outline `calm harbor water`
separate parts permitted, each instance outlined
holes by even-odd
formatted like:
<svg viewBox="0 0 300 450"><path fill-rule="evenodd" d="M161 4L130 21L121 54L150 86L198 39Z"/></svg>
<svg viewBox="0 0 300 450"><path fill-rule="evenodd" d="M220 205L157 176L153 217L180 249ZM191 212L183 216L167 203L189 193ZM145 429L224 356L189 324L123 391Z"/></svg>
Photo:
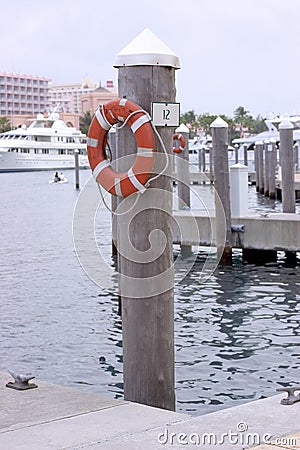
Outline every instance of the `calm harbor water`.
<svg viewBox="0 0 300 450"><path fill-rule="evenodd" d="M79 194L74 189L73 172L66 172L69 183L64 185L48 184L52 172L0 174L1 231L0 240L0 315L1 319L0 338L0 370L33 373L37 378L60 384L76 387L122 399L122 347L121 320L117 313L117 298L101 289L89 279L78 263L72 241L72 220L74 205ZM299 307L300 265L287 267L282 253L277 263L258 266L242 264L240 252L234 252L234 266L230 269L218 268L205 283L199 284L198 280L205 255L200 252L193 270L175 289L175 355L177 411L199 415L275 394L278 387L299 383L300 365L300 314ZM97 216L101 230L101 243L108 261L112 266L111 250L110 213L102 206ZM249 190L250 209L261 211L280 210L281 205L257 195L253 186ZM82 185L90 176L90 171L80 171ZM105 362L99 362L99 356L105 356Z"/></svg>

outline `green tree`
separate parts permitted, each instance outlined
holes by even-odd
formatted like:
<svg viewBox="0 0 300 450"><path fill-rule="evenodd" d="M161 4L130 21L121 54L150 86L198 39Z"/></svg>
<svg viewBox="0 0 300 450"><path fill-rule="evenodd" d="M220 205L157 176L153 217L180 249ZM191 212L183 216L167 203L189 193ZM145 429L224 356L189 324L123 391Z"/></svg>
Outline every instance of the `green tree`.
<svg viewBox="0 0 300 450"><path fill-rule="evenodd" d="M2 117L0 117L0 133L2 133L10 130L11 128L11 124L8 118L4 116Z"/></svg>
<svg viewBox="0 0 300 450"><path fill-rule="evenodd" d="M252 116L249 116L249 111L248 111L242 106L238 106L234 111L234 119L236 122L236 123L241 125L244 126L246 121Z"/></svg>
<svg viewBox="0 0 300 450"><path fill-rule="evenodd" d="M206 112L207 113L200 114L198 117L199 126L206 134L210 134L211 133L210 126L213 121L217 118L217 115L212 115Z"/></svg>
<svg viewBox="0 0 300 450"><path fill-rule="evenodd" d="M81 132L87 135L88 133L89 127L91 123L92 119L92 115L91 115L90 111L89 111L84 114L84 115L79 118L79 124Z"/></svg>
<svg viewBox="0 0 300 450"><path fill-rule="evenodd" d="M196 135L197 131L197 129L199 125L196 114L195 114L194 110L191 110L187 112L180 115L180 122L185 124L189 129L189 137L192 138Z"/></svg>

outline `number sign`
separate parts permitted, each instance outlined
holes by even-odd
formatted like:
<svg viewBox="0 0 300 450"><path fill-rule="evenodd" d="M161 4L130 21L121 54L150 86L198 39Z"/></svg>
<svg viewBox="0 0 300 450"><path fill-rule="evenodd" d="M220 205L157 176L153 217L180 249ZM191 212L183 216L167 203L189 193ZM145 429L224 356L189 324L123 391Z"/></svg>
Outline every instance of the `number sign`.
<svg viewBox="0 0 300 450"><path fill-rule="evenodd" d="M179 126L180 114L180 103L170 102L165 103L163 102L152 102L152 121L155 126L170 126L175 127Z"/></svg>

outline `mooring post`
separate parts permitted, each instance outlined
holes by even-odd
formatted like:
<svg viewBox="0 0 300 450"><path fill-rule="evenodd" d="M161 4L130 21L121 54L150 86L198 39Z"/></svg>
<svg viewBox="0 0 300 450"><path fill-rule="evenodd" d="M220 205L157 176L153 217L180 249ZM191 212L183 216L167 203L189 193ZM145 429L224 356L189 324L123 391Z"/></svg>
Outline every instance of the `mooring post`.
<svg viewBox="0 0 300 450"><path fill-rule="evenodd" d="M295 171L298 171L299 169L299 141L297 141L294 145L294 157Z"/></svg>
<svg viewBox="0 0 300 450"><path fill-rule="evenodd" d="M199 150L200 153L201 151L202 163L202 172L205 173L206 169L206 150L205 145L202 150Z"/></svg>
<svg viewBox="0 0 300 450"><path fill-rule="evenodd" d="M202 152L200 147L198 150L198 169L200 173L202 169Z"/></svg>
<svg viewBox="0 0 300 450"><path fill-rule="evenodd" d="M293 125L289 120L284 120L279 124L280 146L281 166L282 188L282 213L295 213L295 191L294 160L293 137ZM287 262L294 264L296 263L296 252L285 252Z"/></svg>
<svg viewBox="0 0 300 450"><path fill-rule="evenodd" d="M113 256L117 256L117 217L114 217L118 204L118 198L115 196L111 196L111 200L112 222L112 254ZM108 139L111 155L112 161L116 161L117 159L117 155L116 134L116 130L115 128L111 128L108 135Z"/></svg>
<svg viewBox="0 0 300 450"><path fill-rule="evenodd" d="M119 280L122 305L124 399L170 410L175 410L174 369L174 307L172 231L172 186L171 167L172 139L174 128L166 126L157 128L169 157L169 166L166 172L153 181L143 194L133 194L120 202L121 211L124 204L125 213L118 217ZM134 102L151 114L151 102L174 102L176 93L175 86L175 69L180 67L178 57L150 31L146 29L121 51L117 56L119 96ZM118 157L136 152L135 138L127 126L118 132ZM155 171L160 173L166 162L166 156L157 137L155 135L155 148L156 154ZM156 249L159 245L160 256L153 256L153 260L146 255L144 261L143 254L148 254L149 247ZM135 251L133 259L127 252L127 240ZM160 234L165 236L164 245L160 245ZM157 239L154 230L161 230ZM153 237L151 245L148 241Z"/></svg>
<svg viewBox="0 0 300 450"><path fill-rule="evenodd" d="M189 146L188 144L189 130L186 125L182 124L177 128L176 127L175 133L178 133L182 135L185 141L184 151L176 155L177 161L177 182L178 206L179 210L190 208L190 190L189 157ZM192 246L183 244L181 244L181 254L185 255L189 254L192 250Z"/></svg>
<svg viewBox="0 0 300 450"><path fill-rule="evenodd" d="M235 150L235 164L238 164L239 160L239 144L235 144L234 146Z"/></svg>
<svg viewBox="0 0 300 450"><path fill-rule="evenodd" d="M222 118L218 117L211 125L212 131L214 170L215 199L216 219L216 235L218 256L222 265L232 265L232 247L231 224L230 190L229 181L228 145L228 125ZM225 243L223 242L224 230L224 226L226 231ZM223 219L225 212L225 224Z"/></svg>
<svg viewBox="0 0 300 450"><path fill-rule="evenodd" d="M79 152L76 148L74 151L75 165L75 189L80 189L79 172Z"/></svg>
<svg viewBox="0 0 300 450"><path fill-rule="evenodd" d="M243 149L244 147L244 165L247 166L248 166L248 148L247 144L244 144Z"/></svg>
<svg viewBox="0 0 300 450"><path fill-rule="evenodd" d="M256 188L256 192L259 192L259 169L258 158L258 154L259 142L261 141L257 141L256 143L255 141L254 154L254 158L255 172Z"/></svg>
<svg viewBox="0 0 300 450"><path fill-rule="evenodd" d="M186 207L190 208L190 203L189 170L189 148L188 143L189 129L182 123L177 129L176 127L175 133L179 133L183 136L185 143L184 150L180 153L176 154L177 163L178 199L179 205L178 203L179 210L185 209Z"/></svg>
<svg viewBox="0 0 300 450"><path fill-rule="evenodd" d="M283 120L279 125L280 143L281 165L282 187L282 209L283 213L295 213L295 193L294 170L294 162L293 139L293 126L291 122L287 120Z"/></svg>
<svg viewBox="0 0 300 450"><path fill-rule="evenodd" d="M264 143L264 153L265 157L264 174L264 195L267 197L269 197L269 168L270 162L269 144L269 140L265 140Z"/></svg>
<svg viewBox="0 0 300 450"><path fill-rule="evenodd" d="M259 189L259 193L264 194L264 145L262 141L258 141L257 144L257 155L258 167Z"/></svg>
<svg viewBox="0 0 300 450"><path fill-rule="evenodd" d="M248 166L241 164L235 164L229 167L230 192L230 196L231 216L237 218L244 217L248 215Z"/></svg>
<svg viewBox="0 0 300 450"><path fill-rule="evenodd" d="M269 156L269 198L271 199L275 199L276 195L276 174L277 158L277 154L276 139L274 138L269 139L268 150L267 152Z"/></svg>
<svg viewBox="0 0 300 450"><path fill-rule="evenodd" d="M213 154L213 146L211 143L209 146L209 168L210 180L210 184L213 184L214 180L214 174L213 159L214 161Z"/></svg>

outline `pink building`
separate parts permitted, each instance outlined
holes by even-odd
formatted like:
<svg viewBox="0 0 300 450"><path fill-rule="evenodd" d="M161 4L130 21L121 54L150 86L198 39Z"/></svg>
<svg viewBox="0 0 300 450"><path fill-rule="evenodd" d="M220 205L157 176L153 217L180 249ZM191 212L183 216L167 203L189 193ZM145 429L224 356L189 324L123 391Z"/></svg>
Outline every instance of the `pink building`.
<svg viewBox="0 0 300 450"><path fill-rule="evenodd" d="M43 113L47 110L49 105L48 96L48 84L50 79L43 77L31 75L18 74L12 73L0 72L0 116L12 117L14 115L35 115L38 113Z"/></svg>
<svg viewBox="0 0 300 450"><path fill-rule="evenodd" d="M98 87L98 88L87 94L81 97L81 106L82 114L89 112L93 114L99 104L104 104L112 100L117 99L118 95L116 91L107 89L102 87Z"/></svg>

